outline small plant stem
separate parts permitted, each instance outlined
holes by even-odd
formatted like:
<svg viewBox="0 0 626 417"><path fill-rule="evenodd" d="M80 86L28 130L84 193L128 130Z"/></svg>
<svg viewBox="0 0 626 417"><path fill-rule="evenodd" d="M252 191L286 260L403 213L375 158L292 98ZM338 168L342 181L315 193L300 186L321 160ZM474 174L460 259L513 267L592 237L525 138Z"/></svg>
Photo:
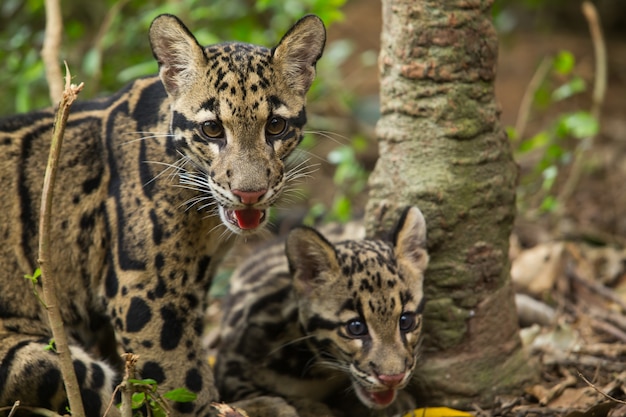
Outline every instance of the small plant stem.
<svg viewBox="0 0 626 417"><path fill-rule="evenodd" d="M132 400L133 392L134 392L132 383L129 382L129 380L135 379L135 368L138 360L138 356L130 353L126 353L121 356L125 359L125 373L123 381L120 385L121 391L121 406L120 411L122 417L133 417Z"/></svg>
<svg viewBox="0 0 626 417"><path fill-rule="evenodd" d="M515 126L515 143L519 143L523 140L535 94L546 77L553 63L553 56L545 56L542 60L532 77L525 91L524 95L520 104Z"/></svg>
<svg viewBox="0 0 626 417"><path fill-rule="evenodd" d="M48 162L45 173L39 223L39 264L41 271L41 278L43 294L43 298L47 307L47 312L58 355L62 375L71 411L73 417L83 417L85 414L79 387L74 369L57 297L57 284L51 271L49 263L50 259L50 231L53 191L64 132L69 114L69 110L84 84L76 86L71 84L71 76L66 63L66 84L56 116Z"/></svg>
<svg viewBox="0 0 626 417"><path fill-rule="evenodd" d="M585 1L582 5L582 11L589 25L592 42L594 47L595 59L595 68L594 89L592 95L592 103L590 112L594 119L600 124L601 111L605 95L607 82L607 65L606 48L602 32L600 20L595 7L591 2ZM566 201L570 198L579 182L582 174L586 152L593 146L594 136L583 138L580 143L576 148L573 163L566 181L558 197L562 207Z"/></svg>

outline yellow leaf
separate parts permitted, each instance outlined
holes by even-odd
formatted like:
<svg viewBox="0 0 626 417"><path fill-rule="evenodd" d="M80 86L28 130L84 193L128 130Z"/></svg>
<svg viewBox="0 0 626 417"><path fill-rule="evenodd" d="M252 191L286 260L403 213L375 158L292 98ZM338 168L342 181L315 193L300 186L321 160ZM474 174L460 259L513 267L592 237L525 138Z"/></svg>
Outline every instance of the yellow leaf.
<svg viewBox="0 0 626 417"><path fill-rule="evenodd" d="M404 415L403 417L474 417L473 415L464 411L457 410L445 407L429 407L427 408L422 408L416 409L409 413Z"/></svg>

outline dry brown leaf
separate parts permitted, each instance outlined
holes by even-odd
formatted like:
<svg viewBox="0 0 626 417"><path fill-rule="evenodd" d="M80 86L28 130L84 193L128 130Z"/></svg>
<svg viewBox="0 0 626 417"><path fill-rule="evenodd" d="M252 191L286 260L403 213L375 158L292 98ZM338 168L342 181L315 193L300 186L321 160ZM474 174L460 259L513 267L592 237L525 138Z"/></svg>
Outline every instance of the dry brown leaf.
<svg viewBox="0 0 626 417"><path fill-rule="evenodd" d="M547 292L552 289L557 278L562 272L563 268L562 261L564 250L564 244L561 242L553 242L549 243L541 244L521 252L512 262L511 273L512 281L518 291L530 294L540 298Z"/></svg>

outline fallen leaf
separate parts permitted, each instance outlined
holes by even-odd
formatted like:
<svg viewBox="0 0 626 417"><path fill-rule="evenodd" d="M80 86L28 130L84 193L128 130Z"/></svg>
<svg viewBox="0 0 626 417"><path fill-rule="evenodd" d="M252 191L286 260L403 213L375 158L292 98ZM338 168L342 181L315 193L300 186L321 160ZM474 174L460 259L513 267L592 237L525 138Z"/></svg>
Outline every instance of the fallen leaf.
<svg viewBox="0 0 626 417"><path fill-rule="evenodd" d="M404 415L403 417L474 417L473 415L464 411L457 410L445 407L429 407L427 408L422 408L416 409L411 412Z"/></svg>

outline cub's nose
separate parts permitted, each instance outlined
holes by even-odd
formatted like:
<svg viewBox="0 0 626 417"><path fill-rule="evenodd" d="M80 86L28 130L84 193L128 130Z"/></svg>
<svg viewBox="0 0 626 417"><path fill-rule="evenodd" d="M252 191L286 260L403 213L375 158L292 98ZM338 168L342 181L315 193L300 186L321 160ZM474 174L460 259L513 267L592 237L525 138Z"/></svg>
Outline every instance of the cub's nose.
<svg viewBox="0 0 626 417"><path fill-rule="evenodd" d="M244 204L248 204L248 205L257 203L263 195L265 195L268 189L264 189L256 191L250 191L238 190L236 189L231 191L233 194L239 197L240 201Z"/></svg>

